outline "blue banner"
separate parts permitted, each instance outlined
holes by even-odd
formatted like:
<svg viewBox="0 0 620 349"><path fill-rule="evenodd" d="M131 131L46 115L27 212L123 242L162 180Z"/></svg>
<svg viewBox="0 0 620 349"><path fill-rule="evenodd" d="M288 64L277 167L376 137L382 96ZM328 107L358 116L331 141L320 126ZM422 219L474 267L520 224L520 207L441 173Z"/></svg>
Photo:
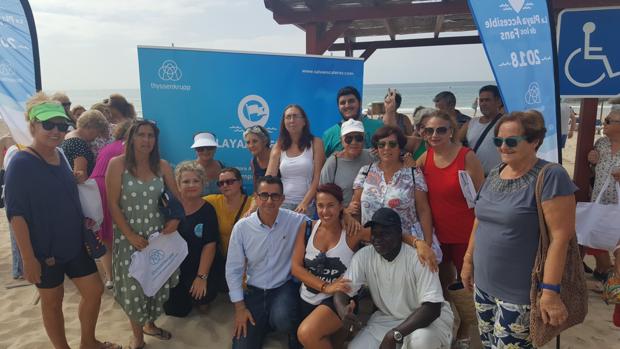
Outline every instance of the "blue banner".
<svg viewBox="0 0 620 349"><path fill-rule="evenodd" d="M539 157L555 162L559 160L558 137L559 118L557 111L557 96L554 62L554 47L547 2L543 0L505 0L493 1L467 0L475 21L490 64L502 95L506 112L535 109L544 115L547 132L544 142L538 153Z"/></svg>
<svg viewBox="0 0 620 349"><path fill-rule="evenodd" d="M38 50L34 20L27 0L2 0L0 4L0 115L7 125L15 141L21 144L30 144L32 139L24 116L25 103L40 87L40 76Z"/></svg>
<svg viewBox="0 0 620 349"><path fill-rule="evenodd" d="M191 148L194 134L207 131L217 135L218 147L215 157L226 165L240 168L246 189L251 190L252 178L250 164L251 156L246 147L242 132L247 128L254 125L264 126L270 131L272 142L277 139L284 108L290 104L300 104L307 113L313 134L320 137L324 130L341 120L336 101L337 90L347 85L355 86L361 93L363 84L363 60L358 59L314 56L302 56L151 47L138 47L141 95L144 118L155 120L161 129L160 145L162 156L173 164L197 157Z"/></svg>

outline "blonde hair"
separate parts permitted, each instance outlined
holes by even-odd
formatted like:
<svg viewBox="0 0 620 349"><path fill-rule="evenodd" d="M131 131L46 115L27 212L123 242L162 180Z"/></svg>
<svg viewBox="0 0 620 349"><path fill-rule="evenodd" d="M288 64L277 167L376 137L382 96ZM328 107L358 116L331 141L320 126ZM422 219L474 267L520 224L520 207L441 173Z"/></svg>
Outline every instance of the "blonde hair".
<svg viewBox="0 0 620 349"><path fill-rule="evenodd" d="M55 100L51 99L48 95L41 91L33 95L26 103L26 107L25 116L26 122L30 123L31 121L29 115L33 107L45 103L51 103L60 105L62 104Z"/></svg>
<svg viewBox="0 0 620 349"><path fill-rule="evenodd" d="M102 113L107 120L110 121L111 117L111 112L108 106L105 104L101 102L100 102L93 104L90 108L90 109L95 110L97 110Z"/></svg>
<svg viewBox="0 0 620 349"><path fill-rule="evenodd" d="M109 136L109 124L105 117L99 110L90 110L86 111L81 115L77 121L77 128L83 128L94 129L98 131L99 135L105 137Z"/></svg>
<svg viewBox="0 0 620 349"><path fill-rule="evenodd" d="M175 169L175 178L178 186L180 184L181 177L184 172L194 172L198 177L204 186L206 179L206 175L204 169L198 162L191 160L187 161L184 161L178 164Z"/></svg>

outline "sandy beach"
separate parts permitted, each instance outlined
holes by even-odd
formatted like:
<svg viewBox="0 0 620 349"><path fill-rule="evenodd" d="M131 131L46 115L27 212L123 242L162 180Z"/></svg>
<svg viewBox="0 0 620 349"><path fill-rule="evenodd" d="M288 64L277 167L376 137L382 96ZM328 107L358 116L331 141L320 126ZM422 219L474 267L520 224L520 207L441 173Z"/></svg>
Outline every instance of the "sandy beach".
<svg viewBox="0 0 620 349"><path fill-rule="evenodd" d="M3 287L0 292L0 349L28 349L51 348L43 327L40 311L40 306L33 303L37 293L33 285L11 288L4 288L25 283L11 279L11 252L5 212L0 210L0 283ZM221 294L205 314L194 311L185 319L162 316L156 324L172 332L173 338L169 341L160 341L150 337L146 338L147 348L155 349L172 348L229 348L234 310L228 300L227 295ZM562 336L562 348L581 348L614 349L620 348L620 329L614 327L611 321L613 306L607 306L596 291L597 285L589 275L589 313L584 323L565 332ZM97 331L98 339L113 341L127 346L130 336L130 329L127 318L119 306L115 303L111 292L106 290L103 296ZM79 322L77 316L77 309L80 297L72 283L67 279L65 286L64 312L67 337L71 346L75 348L79 348ZM576 136L568 142L564 153L565 165L572 175ZM285 348L284 340L270 337L264 348ZM555 348L555 341L543 348ZM593 260L589 259L588 263L593 266Z"/></svg>

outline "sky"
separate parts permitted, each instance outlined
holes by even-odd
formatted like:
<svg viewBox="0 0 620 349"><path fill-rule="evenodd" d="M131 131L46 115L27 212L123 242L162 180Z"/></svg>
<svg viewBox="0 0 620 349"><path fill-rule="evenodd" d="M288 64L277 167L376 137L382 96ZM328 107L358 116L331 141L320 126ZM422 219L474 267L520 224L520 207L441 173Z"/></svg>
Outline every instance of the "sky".
<svg viewBox="0 0 620 349"><path fill-rule="evenodd" d="M114 89L139 88L137 45L170 46L206 49L305 54L305 32L292 25L279 25L273 20L272 12L266 9L262 0L60 0L29 0L34 14L39 41L43 88L47 90ZM407 83L494 80L481 44L452 46L377 50L365 64L365 83ZM343 52L334 52L334 56L342 56ZM388 37L376 37L372 40L380 40ZM355 51L357 57L363 51Z"/></svg>

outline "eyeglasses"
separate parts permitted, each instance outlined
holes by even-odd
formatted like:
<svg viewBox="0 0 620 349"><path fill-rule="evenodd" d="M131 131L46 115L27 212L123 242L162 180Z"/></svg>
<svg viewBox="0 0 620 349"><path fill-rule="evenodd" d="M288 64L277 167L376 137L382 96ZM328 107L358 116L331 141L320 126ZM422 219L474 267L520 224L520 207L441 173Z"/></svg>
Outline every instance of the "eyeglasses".
<svg viewBox="0 0 620 349"><path fill-rule="evenodd" d="M387 144L387 146L392 149L398 147L398 142L394 141L389 141L385 142L381 141L376 143L376 147L380 149L385 148Z"/></svg>
<svg viewBox="0 0 620 349"><path fill-rule="evenodd" d="M273 202L281 201L280 200L282 199L283 195L280 193L273 193L261 192L256 194L261 201L267 201L270 197Z"/></svg>
<svg viewBox="0 0 620 349"><path fill-rule="evenodd" d="M604 123L607 125L614 124L620 124L620 120L612 120L611 118L607 117L604 119Z"/></svg>
<svg viewBox="0 0 620 349"><path fill-rule="evenodd" d="M221 186L227 185L229 186L235 183L239 179L228 179L224 180L218 181L216 183L218 187L223 187Z"/></svg>
<svg viewBox="0 0 620 349"><path fill-rule="evenodd" d="M62 105L62 106L66 108L70 108L70 107L72 104L72 102L65 102L60 104Z"/></svg>
<svg viewBox="0 0 620 349"><path fill-rule="evenodd" d="M357 134L355 135L345 135L344 140L346 144L350 144L354 141L356 141L358 143L362 143L364 140L364 136L362 135Z"/></svg>
<svg viewBox="0 0 620 349"><path fill-rule="evenodd" d="M304 117L302 115L298 114L288 114L290 115L285 115L284 118L285 120L290 121L302 119L304 119Z"/></svg>
<svg viewBox="0 0 620 349"><path fill-rule="evenodd" d="M436 132L436 134L441 136L446 135L449 129L448 127L442 127L444 126L440 127L434 128L429 127L425 127L423 130L423 134L426 136L433 136Z"/></svg>
<svg viewBox="0 0 620 349"><path fill-rule="evenodd" d="M217 148L215 147L198 147L194 148L196 152L213 151Z"/></svg>
<svg viewBox="0 0 620 349"><path fill-rule="evenodd" d="M493 143L494 143L496 147L501 147L505 143L507 147L512 148L516 147L520 141L525 140L528 138L524 136L511 136L513 137L508 137L504 138L500 137L494 137L493 139Z"/></svg>
<svg viewBox="0 0 620 349"><path fill-rule="evenodd" d="M60 123L52 122L48 120L46 121L42 121L41 124L44 130L50 131L54 129L55 128L60 132L67 132L70 125L67 123L62 122Z"/></svg>

